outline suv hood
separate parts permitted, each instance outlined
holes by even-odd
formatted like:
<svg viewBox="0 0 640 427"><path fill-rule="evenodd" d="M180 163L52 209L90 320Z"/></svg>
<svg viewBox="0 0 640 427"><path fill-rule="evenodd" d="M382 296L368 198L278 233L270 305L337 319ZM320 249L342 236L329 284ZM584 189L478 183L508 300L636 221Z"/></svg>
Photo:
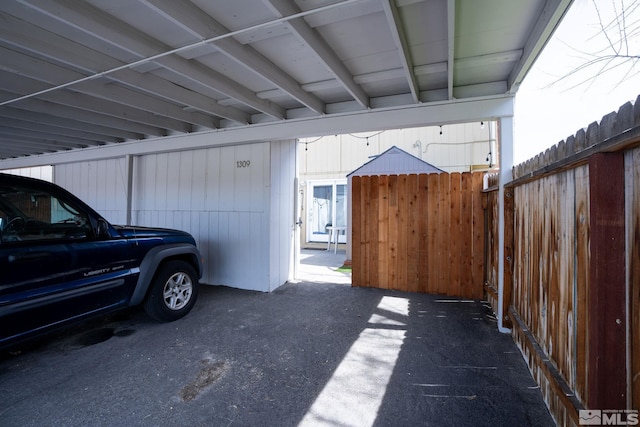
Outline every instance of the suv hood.
<svg viewBox="0 0 640 427"><path fill-rule="evenodd" d="M124 237L129 238L167 237L171 236L178 237L184 237L193 240L193 237L188 233L183 231L171 229L136 226L111 225Z"/></svg>

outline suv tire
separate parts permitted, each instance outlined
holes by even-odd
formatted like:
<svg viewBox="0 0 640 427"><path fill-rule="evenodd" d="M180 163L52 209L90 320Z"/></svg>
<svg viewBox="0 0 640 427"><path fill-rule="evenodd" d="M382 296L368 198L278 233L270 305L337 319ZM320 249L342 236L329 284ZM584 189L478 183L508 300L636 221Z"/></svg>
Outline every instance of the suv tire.
<svg viewBox="0 0 640 427"><path fill-rule="evenodd" d="M163 264L158 271L151 285L144 303L144 308L148 315L156 320L165 322L176 320L186 315L192 308L197 298L198 290L198 282L197 275L194 268L187 262L179 260L173 260Z"/></svg>

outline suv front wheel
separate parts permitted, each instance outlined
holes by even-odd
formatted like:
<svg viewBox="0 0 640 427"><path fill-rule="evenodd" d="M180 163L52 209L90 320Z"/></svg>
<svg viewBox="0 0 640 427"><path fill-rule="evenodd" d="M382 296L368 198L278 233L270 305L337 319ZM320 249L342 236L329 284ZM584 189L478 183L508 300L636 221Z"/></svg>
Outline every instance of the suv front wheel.
<svg viewBox="0 0 640 427"><path fill-rule="evenodd" d="M159 321L174 321L186 315L192 308L197 298L198 292L198 281L196 273L194 269L189 263L179 260L173 260L164 264L157 273L151 285L146 299L144 305L145 310L149 316Z"/></svg>

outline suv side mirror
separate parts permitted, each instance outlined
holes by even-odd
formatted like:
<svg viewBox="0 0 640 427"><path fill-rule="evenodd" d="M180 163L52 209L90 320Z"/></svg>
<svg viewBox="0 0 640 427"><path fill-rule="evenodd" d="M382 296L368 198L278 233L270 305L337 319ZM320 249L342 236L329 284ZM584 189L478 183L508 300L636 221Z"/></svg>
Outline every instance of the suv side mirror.
<svg viewBox="0 0 640 427"><path fill-rule="evenodd" d="M101 218L98 220L96 232L97 230L97 238L105 238L110 237L108 223L103 219Z"/></svg>

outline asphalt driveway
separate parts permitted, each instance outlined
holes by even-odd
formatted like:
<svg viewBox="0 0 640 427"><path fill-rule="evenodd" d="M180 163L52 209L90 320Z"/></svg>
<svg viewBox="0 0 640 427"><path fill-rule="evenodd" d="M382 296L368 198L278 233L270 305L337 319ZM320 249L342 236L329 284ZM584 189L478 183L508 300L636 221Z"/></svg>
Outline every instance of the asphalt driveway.
<svg viewBox="0 0 640 427"><path fill-rule="evenodd" d="M84 324L0 355L0 426L261 426L335 425L368 426L537 426L554 425L538 389L510 336L498 333L494 321L482 301L459 301L427 295L358 288L344 284L303 282L286 284L271 295L222 287L203 287L196 308L185 318L170 324L155 323L140 310L128 310ZM313 253L301 261L313 266ZM343 274L332 269L326 274Z"/></svg>

